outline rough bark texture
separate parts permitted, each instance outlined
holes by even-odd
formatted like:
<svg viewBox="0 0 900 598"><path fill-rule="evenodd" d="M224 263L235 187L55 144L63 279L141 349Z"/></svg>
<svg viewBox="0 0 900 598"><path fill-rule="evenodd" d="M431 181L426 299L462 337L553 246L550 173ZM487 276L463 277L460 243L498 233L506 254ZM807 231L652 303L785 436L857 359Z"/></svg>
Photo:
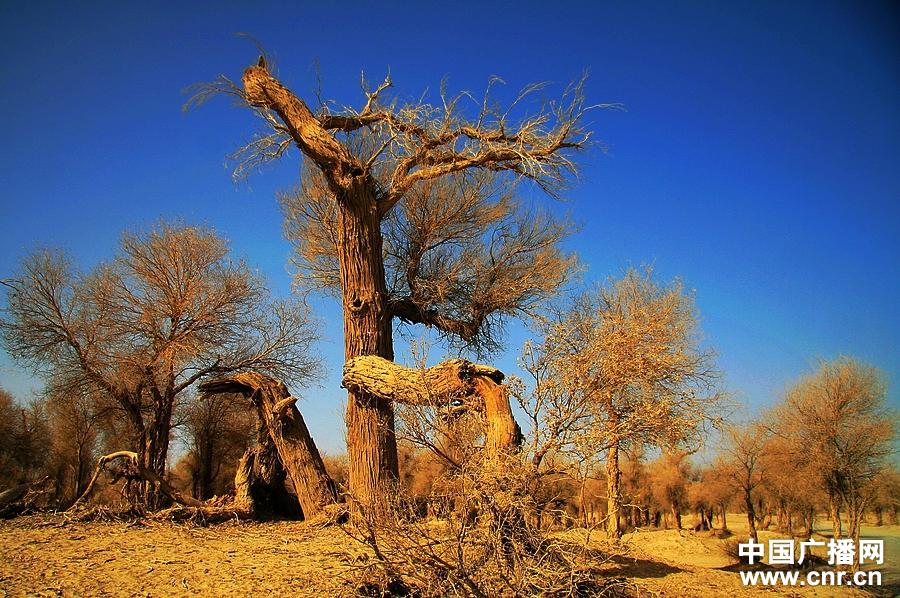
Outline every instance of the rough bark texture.
<svg viewBox="0 0 900 598"><path fill-rule="evenodd" d="M839 499L833 495L830 498L830 516L833 526L833 538L836 540L842 538L842 524L840 516L840 506Z"/></svg>
<svg viewBox="0 0 900 598"><path fill-rule="evenodd" d="M345 360L364 355L375 355L393 360L392 317L388 309L382 246L381 219L374 180L365 173L363 167L339 141L324 127L303 102L270 74L264 63L245 70L242 80L247 101L253 105L264 107L277 113L298 148L320 168L337 200L338 212L337 242L344 315ZM346 418L350 487L356 499L367 505L394 488L399 478L393 408L389 401L357 392L349 392Z"/></svg>
<svg viewBox="0 0 900 598"><path fill-rule="evenodd" d="M338 237L339 259L344 317L345 362L360 356L378 356L387 361L393 360L392 317L388 310L380 224L374 192L370 187L370 181L357 180L343 201L339 202ZM374 504L379 497L392 493L399 479L393 405L390 400L366 393L362 389L350 390L346 412L349 483L355 499L365 504Z"/></svg>
<svg viewBox="0 0 900 598"><path fill-rule="evenodd" d="M754 542L758 542L758 535L756 525L756 514L750 491L746 489L744 498L745 502L745 506L747 513L749 536Z"/></svg>
<svg viewBox="0 0 900 598"><path fill-rule="evenodd" d="M516 448L521 443L521 432L513 416L506 387L500 383L504 376L502 372L489 366L475 364L459 359L450 360L428 368L408 368L375 356L364 356L348 360L345 366L342 384L349 390L366 393L386 401L456 410L472 409L482 413L485 420L485 449L490 455Z"/></svg>
<svg viewBox="0 0 900 598"><path fill-rule="evenodd" d="M324 464L301 415L295 406L296 398L292 397L284 384L267 376L253 372L243 372L225 379L207 382L200 386L201 392L240 392L254 403L280 458L281 463L292 481L305 518L315 517L326 506L338 502L336 487L325 469Z"/></svg>

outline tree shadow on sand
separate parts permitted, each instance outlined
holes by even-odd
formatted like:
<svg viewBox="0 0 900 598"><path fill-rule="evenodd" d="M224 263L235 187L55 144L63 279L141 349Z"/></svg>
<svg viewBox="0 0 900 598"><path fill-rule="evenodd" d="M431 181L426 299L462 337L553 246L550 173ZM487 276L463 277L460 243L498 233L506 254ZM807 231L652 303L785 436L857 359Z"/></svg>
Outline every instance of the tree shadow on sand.
<svg viewBox="0 0 900 598"><path fill-rule="evenodd" d="M686 570L663 562L645 559L639 559L623 556L613 556L610 561L616 565L615 574L630 578L659 578L686 571Z"/></svg>

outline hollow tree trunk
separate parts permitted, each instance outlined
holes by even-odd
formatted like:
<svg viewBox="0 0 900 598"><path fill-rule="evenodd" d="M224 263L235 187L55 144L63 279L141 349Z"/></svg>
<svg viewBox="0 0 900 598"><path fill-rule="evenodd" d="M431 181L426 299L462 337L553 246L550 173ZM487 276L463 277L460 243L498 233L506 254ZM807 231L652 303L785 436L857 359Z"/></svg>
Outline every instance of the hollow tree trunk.
<svg viewBox="0 0 900 598"><path fill-rule="evenodd" d="M343 306L345 361L360 356L373 355L393 361L392 318L388 309L379 214L371 182L358 176L344 197L339 200L338 246ZM349 392L346 413L349 486L354 498L364 504L370 504L394 490L399 479L399 474L393 406L389 400L356 389Z"/></svg>
<svg viewBox="0 0 900 598"><path fill-rule="evenodd" d="M618 514L620 509L621 475L618 458L619 454L619 447L617 442L614 442L609 450L607 457L607 531L610 538L618 538L622 536L622 531L620 527Z"/></svg>
<svg viewBox="0 0 900 598"><path fill-rule="evenodd" d="M302 416L295 406L297 398L290 396L284 384L269 377L253 372L243 372L225 379L206 382L200 386L201 392L239 392L250 398L257 408L257 413L264 423L283 465L294 485L305 518L312 518L327 506L338 502L336 486L329 476L316 446L309 433Z"/></svg>
<svg viewBox="0 0 900 598"><path fill-rule="evenodd" d="M303 519L303 513L298 500L287 491L285 484L287 475L276 448L263 421L259 421L256 445L247 449L241 458L235 476L235 502L238 507L247 511L256 520L267 520L276 517L291 519Z"/></svg>

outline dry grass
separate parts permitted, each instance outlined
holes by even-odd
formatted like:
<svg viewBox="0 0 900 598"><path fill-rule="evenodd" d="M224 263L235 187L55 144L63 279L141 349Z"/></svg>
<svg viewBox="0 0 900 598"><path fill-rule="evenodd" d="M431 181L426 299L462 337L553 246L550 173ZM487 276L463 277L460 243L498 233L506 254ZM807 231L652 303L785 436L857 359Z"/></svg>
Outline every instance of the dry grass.
<svg viewBox="0 0 900 598"><path fill-rule="evenodd" d="M241 595L351 596L358 595L360 573L371 566L372 554L337 527L315 528L298 522L252 523L228 523L207 527L147 521L68 521L60 516L38 515L0 522L0 595L114 596ZM867 596L858 590L805 588L769 590L744 588L737 573L723 566L731 562L725 554L725 542L711 534L659 530L626 535L618 556L601 567L608 577L625 579L649 596L753 596L762 594L816 596ZM576 542L584 535L582 530L558 532ZM606 552L603 541L597 542L597 549ZM892 528L884 532L897 534L900 530Z"/></svg>

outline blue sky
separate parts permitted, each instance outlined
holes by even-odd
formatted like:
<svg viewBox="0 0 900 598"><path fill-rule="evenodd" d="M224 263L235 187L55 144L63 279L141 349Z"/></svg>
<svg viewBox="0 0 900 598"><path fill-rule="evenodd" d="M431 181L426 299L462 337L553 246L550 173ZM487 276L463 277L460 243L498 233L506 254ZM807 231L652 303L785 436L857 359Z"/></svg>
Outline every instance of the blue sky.
<svg viewBox="0 0 900 598"><path fill-rule="evenodd" d="M481 91L491 74L506 79L506 95L533 81L567 82L589 68L588 101L623 103L627 111L592 113L592 128L610 150L583 154L581 179L553 209L571 213L583 230L567 243L587 265L586 281L601 280L627 266L652 263L661 279L680 275L696 293L707 341L718 350L728 389L755 410L768 405L817 359L850 353L883 369L891 382L890 401L898 406L900 261L900 18L895 4L872 2L711 2L472 3L283 4L91 3L89 9L68 4L4 3L0 7L0 203L0 277L9 275L24 254L41 244L66 248L86 268L112 254L121 231L175 216L213 227L230 240L234 253L263 271L276 294L289 294L288 251L274 194L297 183L297 153L241 184L232 183L223 157L251 135L255 124L250 114L221 100L189 114L181 111L184 87L223 73L235 77L257 57L255 47L232 33L247 32L259 39L276 58L282 77L297 93L313 102L318 63L325 95L345 104L358 104L360 70L377 80L389 68L399 94L411 98L436 88L446 75L451 89ZM341 327L336 304L318 301L325 335L321 348L331 371L321 387L304 391L303 411L319 444L332 453L341 449ZM0 356L0 385L26 400L36 385L5 354ZM495 361L510 371L524 331L514 326L509 335L510 352Z"/></svg>

